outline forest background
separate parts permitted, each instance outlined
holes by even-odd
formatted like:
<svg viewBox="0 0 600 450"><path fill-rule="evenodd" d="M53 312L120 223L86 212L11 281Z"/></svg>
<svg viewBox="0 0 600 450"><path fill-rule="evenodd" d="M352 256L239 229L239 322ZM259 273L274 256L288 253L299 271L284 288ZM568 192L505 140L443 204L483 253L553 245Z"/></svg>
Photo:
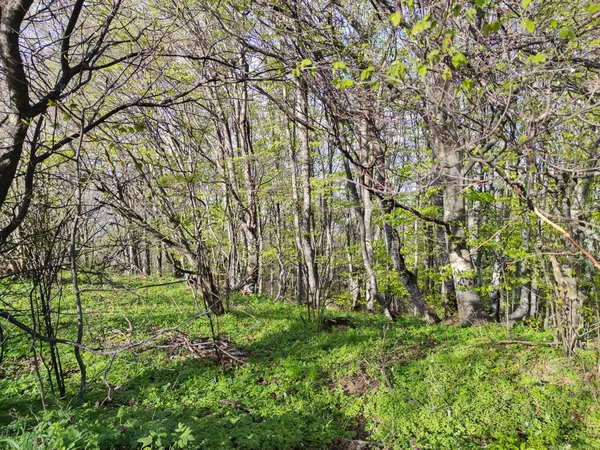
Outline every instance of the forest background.
<svg viewBox="0 0 600 450"><path fill-rule="evenodd" d="M49 393L65 399L72 374L78 375L77 397L84 399L92 354L110 361L104 376L110 402L114 392L106 377L114 361L197 320L205 327L219 365L227 363L219 324L245 297L276 302L290 300L300 305L297 319L309 329L351 327L364 316L331 317L328 308L381 313L391 324L407 315L420 318L434 330L449 324L476 325L486 330L534 330L573 361L595 346L600 325L599 282L599 174L600 4L589 1L318 0L254 1L6 0L0 7L0 257L2 274L0 301L0 335L3 351L30 355L42 399ZM180 282L190 288L189 311L174 323L157 323L142 337L115 343L104 334L102 292L112 298L162 286L166 291ZM132 331L131 311L123 305L123 325ZM10 346L15 339L27 347Z"/></svg>

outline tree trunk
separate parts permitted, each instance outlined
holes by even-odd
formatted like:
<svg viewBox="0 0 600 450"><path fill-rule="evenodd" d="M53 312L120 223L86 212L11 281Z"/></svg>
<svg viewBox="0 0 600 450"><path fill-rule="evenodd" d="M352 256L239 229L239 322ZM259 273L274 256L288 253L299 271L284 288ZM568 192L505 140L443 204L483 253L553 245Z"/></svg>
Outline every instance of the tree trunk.
<svg viewBox="0 0 600 450"><path fill-rule="evenodd" d="M251 294L256 292L260 269L259 251L257 192L255 180L255 171L254 156L251 132L251 124L248 112L248 87L245 82L242 87L242 92L241 99L238 103L238 142L242 158L243 170L246 195L246 205L243 207L245 219L242 225L245 234L247 247L247 259L245 281L242 292L247 294ZM248 65L244 57L244 71L248 73Z"/></svg>
<svg viewBox="0 0 600 450"><path fill-rule="evenodd" d="M32 0L8 0L0 8L0 58L2 71L4 76L0 77L0 88L7 93L7 102L3 106L3 117L0 123L0 207L3 205L15 176L20 159L30 123L27 116L29 105L29 87L20 52L19 43L19 36L22 22L32 3Z"/></svg>
<svg viewBox="0 0 600 450"><path fill-rule="evenodd" d="M401 280L402 283L409 293L413 304L420 316L424 317L428 323L439 323L440 319L435 312L435 311L425 304L418 284L416 275L407 268L404 258L399 249L398 239L397 234L388 221L384 221L384 230L386 245L394 267Z"/></svg>
<svg viewBox="0 0 600 450"><path fill-rule="evenodd" d="M526 280L520 285L519 305L508 317L508 323L513 324L518 321L527 319L530 313L531 299L531 290L532 286L531 281L531 271L527 261L522 261L520 265L519 278L521 280ZM525 227L522 231L522 237L523 247L529 251L529 230Z"/></svg>
<svg viewBox="0 0 600 450"><path fill-rule="evenodd" d="M438 145L444 192L443 196L444 208L444 219L449 225L448 235L449 255L454 280L460 323L465 324L478 324L490 321L490 317L484 309L477 287L476 278L473 272L473 264L471 252L467 246L465 223L466 219L465 208L465 202L461 195L464 187L464 175L462 171L462 152L456 149L449 148L443 145Z"/></svg>
<svg viewBox="0 0 600 450"><path fill-rule="evenodd" d="M298 137L298 142L301 160L301 171L303 199L302 205L301 228L301 236L302 250L307 271L308 291L308 297L309 303L316 311L320 306L320 296L319 277L316 264L314 246L312 240L312 228L313 218L311 184L312 166L312 159L309 146L309 130L305 124L308 122L308 94L305 80L296 80L296 113L298 121L297 125L299 130Z"/></svg>
<svg viewBox="0 0 600 450"><path fill-rule="evenodd" d="M296 301L300 304L308 301L306 297L306 292L304 280L305 266L302 247L302 232L300 220L300 203L296 167L296 125L293 121L286 125L286 131L289 143L289 148L292 198L293 202L293 208L294 234L296 245ZM284 95L288 95L284 87Z"/></svg>

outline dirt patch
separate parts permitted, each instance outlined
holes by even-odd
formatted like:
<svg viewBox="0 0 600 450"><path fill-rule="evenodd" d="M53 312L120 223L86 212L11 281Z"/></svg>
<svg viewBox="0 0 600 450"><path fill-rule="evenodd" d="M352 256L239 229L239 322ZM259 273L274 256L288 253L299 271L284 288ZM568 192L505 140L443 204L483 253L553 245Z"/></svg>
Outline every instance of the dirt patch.
<svg viewBox="0 0 600 450"><path fill-rule="evenodd" d="M343 384L343 390L346 395L362 395L369 389L380 387L381 384L379 380L369 376L365 373L361 371L357 374L350 377L346 378Z"/></svg>
<svg viewBox="0 0 600 450"><path fill-rule="evenodd" d="M572 386L575 384L572 379L562 374L564 368L555 363L550 363L546 360L537 360L534 366L528 370L528 374L533 378L541 382L552 384L561 387L559 386L567 385Z"/></svg>
<svg viewBox="0 0 600 450"><path fill-rule="evenodd" d="M394 348L386 353L386 361L389 363L395 363L401 365L407 365L412 361L426 358L431 353L430 350L440 345L440 343L432 339L427 339L419 344L412 344Z"/></svg>

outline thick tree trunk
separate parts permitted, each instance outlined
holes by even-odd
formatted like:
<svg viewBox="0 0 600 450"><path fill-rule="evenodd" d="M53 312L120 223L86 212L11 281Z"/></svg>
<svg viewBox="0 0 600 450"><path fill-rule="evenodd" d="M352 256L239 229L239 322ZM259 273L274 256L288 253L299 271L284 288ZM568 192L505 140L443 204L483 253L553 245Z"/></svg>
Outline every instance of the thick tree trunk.
<svg viewBox="0 0 600 450"><path fill-rule="evenodd" d="M467 245L465 225L466 220L465 207L465 202L461 195L464 185L464 175L462 171L462 154L459 150L448 148L442 145L438 145L438 151L444 185L443 199L444 205L444 219L449 225L448 243L449 247L449 257L454 279L460 323L465 324L477 324L490 321L490 317L484 309L477 287L476 279L473 269L472 255Z"/></svg>
<svg viewBox="0 0 600 450"><path fill-rule="evenodd" d="M0 79L0 88L6 96L5 110L0 121L0 208L4 203L14 179L21 156L25 139L29 128L28 112L29 106L29 86L23 65L19 45L19 35L22 22L33 1L31 0L7 0L0 7L0 58L3 75Z"/></svg>
<svg viewBox="0 0 600 450"><path fill-rule="evenodd" d="M277 284L277 293L274 299L276 301L283 297L284 298L286 294L286 270L284 262L282 232L281 209L280 204L276 203L274 206L275 232L276 238L276 244L278 269Z"/></svg>

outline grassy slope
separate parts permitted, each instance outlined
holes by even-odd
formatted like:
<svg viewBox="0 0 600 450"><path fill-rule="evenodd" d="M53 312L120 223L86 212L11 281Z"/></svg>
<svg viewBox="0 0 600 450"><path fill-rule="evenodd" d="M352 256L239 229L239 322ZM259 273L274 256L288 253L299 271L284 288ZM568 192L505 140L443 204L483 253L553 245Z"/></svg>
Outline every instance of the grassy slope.
<svg viewBox="0 0 600 450"><path fill-rule="evenodd" d="M219 320L219 332L248 353L248 364L225 372L209 359L198 360L183 352L175 356L157 348L130 353L115 361L107 379L117 387L112 402L106 401L106 388L100 379L109 362L106 358L88 355L90 386L83 402L48 400L48 412L42 412L38 389L26 341L13 332L0 372L0 434L22 448L124 448L139 446L139 438L167 447L179 444L183 448L250 448L272 449L295 448L335 448L335 438L363 438L381 443L385 448L456 449L485 448L508 449L600 449L600 415L591 380L584 381L581 366L593 367L594 354L582 351L579 361L570 362L557 350L546 346L496 345L490 342L504 339L549 340L551 335L524 328L513 330L510 336L499 326L468 328L426 325L408 318L389 325L380 317L348 313L358 328L329 334L311 330L301 321L302 308L282 303L272 304L267 298L239 298L231 312ZM86 343L103 332L113 344L141 339L157 328L176 324L194 311L191 299L182 285L137 291L141 295L100 293L86 296L86 308L94 313ZM204 318L182 327L189 336L207 336L210 330ZM69 378L69 392L76 392L78 380L76 372ZM75 366L69 350L65 351L65 367ZM136 326L130 334L124 315Z"/></svg>

